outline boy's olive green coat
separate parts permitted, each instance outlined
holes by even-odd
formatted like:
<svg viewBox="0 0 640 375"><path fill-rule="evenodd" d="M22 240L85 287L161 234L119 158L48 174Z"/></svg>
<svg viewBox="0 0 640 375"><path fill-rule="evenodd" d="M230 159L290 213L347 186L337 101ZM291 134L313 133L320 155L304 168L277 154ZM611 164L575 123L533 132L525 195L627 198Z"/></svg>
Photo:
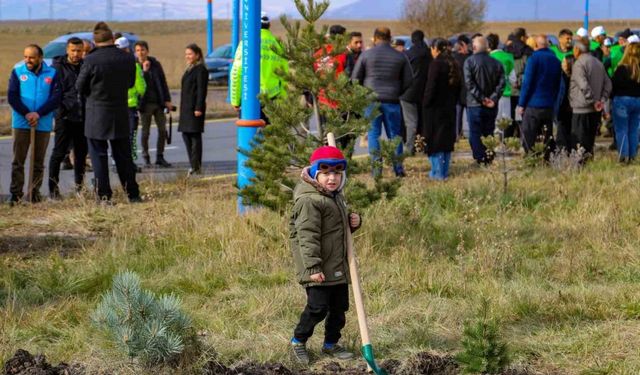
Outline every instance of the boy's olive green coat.
<svg viewBox="0 0 640 375"><path fill-rule="evenodd" d="M294 191L294 205L290 221L290 245L295 263L297 280L305 287L322 285L326 286L342 284L350 282L345 229L349 228L348 221L349 214L342 193L335 194L324 191L316 181L304 177L306 170L303 174L303 180L296 187ZM309 275L323 272L326 280L321 284L312 282Z"/></svg>

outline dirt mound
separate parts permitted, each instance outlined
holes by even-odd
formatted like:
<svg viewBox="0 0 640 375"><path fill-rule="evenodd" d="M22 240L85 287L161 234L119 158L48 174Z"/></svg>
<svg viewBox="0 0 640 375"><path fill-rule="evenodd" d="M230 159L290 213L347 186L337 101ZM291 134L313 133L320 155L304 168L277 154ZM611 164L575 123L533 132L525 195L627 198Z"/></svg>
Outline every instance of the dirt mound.
<svg viewBox="0 0 640 375"><path fill-rule="evenodd" d="M3 368L2 375L84 375L84 369L80 366L76 365L70 366L64 363L61 363L54 367L47 363L45 355L39 355L33 356L27 351L19 349L11 359L7 360Z"/></svg>
<svg viewBox="0 0 640 375"><path fill-rule="evenodd" d="M396 374L401 375L429 374L432 375L452 375L460 373L458 366L452 356L441 356L433 353L425 352L421 352L410 357L402 364L399 367Z"/></svg>

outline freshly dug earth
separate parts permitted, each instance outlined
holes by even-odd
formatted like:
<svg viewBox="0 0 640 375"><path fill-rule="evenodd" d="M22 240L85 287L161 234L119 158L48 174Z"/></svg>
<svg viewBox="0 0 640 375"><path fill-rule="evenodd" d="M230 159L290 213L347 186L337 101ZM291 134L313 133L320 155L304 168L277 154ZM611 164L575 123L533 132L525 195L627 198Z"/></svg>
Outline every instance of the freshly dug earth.
<svg viewBox="0 0 640 375"><path fill-rule="evenodd" d="M346 367L336 362L330 362L322 365L317 369L290 369L282 364L272 363L259 364L254 362L242 362L229 367L215 361L209 361L202 370L202 375L319 375L332 374L355 375L369 375L365 364L361 363L355 367ZM381 367L385 369L389 375L457 375L462 373L452 356L444 356L427 352L422 352L409 357L404 363L397 360L386 360L381 363ZM32 356L28 351L18 350L14 356L5 363L2 375L88 375L82 366L76 364L71 366L62 363L54 367L47 363L44 355ZM534 372L524 369L508 369L501 375L533 375Z"/></svg>
<svg viewBox="0 0 640 375"><path fill-rule="evenodd" d="M12 358L5 363L3 369L3 375L84 375L84 371L81 366L77 365L70 366L64 363L61 363L54 367L47 363L45 355L39 355L33 356L27 351L19 349Z"/></svg>
<svg viewBox="0 0 640 375"><path fill-rule="evenodd" d="M290 369L281 364L258 364L251 362L242 363L227 367L217 362L209 362L203 370L203 375L316 375L333 374L356 375L365 375L369 374L364 363L354 367L346 367L334 361L323 365L319 369L309 370ZM390 375L457 375L462 373L452 356L444 356L427 352L422 352L414 355L403 362L396 360L385 360L379 365ZM501 375L532 375L535 373L525 369L508 369Z"/></svg>

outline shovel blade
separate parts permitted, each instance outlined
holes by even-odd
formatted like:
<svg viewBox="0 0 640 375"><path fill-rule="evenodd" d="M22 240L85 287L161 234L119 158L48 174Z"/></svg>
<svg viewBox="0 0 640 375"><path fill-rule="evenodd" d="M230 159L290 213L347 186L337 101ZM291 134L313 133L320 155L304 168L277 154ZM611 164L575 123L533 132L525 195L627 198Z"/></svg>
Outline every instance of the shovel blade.
<svg viewBox="0 0 640 375"><path fill-rule="evenodd" d="M378 366L375 360L372 345L368 344L361 347L361 352L362 350L362 355L371 370L377 375L387 375L386 371Z"/></svg>

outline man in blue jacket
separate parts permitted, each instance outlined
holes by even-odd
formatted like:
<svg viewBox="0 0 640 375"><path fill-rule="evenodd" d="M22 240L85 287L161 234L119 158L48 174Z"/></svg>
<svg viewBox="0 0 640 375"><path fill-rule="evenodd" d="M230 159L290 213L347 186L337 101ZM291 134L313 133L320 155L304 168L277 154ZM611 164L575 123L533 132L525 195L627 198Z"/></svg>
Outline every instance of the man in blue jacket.
<svg viewBox="0 0 640 375"><path fill-rule="evenodd" d="M32 152L35 152L34 175L33 191L28 192L32 202L38 202L42 200L39 191L43 181L44 160L52 129L54 112L60 104L61 94L56 70L43 62L43 50L37 45L33 44L27 46L24 51L24 64L13 69L9 81L8 100L12 110L13 145L14 157L12 164L12 178L10 187L11 203L19 202L23 198L24 176L24 166L30 147L34 147ZM30 145L30 128L36 128L35 145Z"/></svg>
<svg viewBox="0 0 640 375"><path fill-rule="evenodd" d="M553 129L554 105L559 92L561 76L561 65L554 53L548 47L548 42L545 36L541 35L536 38L537 49L527 62L518 106L519 113L523 115L522 130L522 140L524 149L527 153L531 152L537 139L542 135L545 146L545 160L549 159L550 154L554 147L552 143L553 137Z"/></svg>

